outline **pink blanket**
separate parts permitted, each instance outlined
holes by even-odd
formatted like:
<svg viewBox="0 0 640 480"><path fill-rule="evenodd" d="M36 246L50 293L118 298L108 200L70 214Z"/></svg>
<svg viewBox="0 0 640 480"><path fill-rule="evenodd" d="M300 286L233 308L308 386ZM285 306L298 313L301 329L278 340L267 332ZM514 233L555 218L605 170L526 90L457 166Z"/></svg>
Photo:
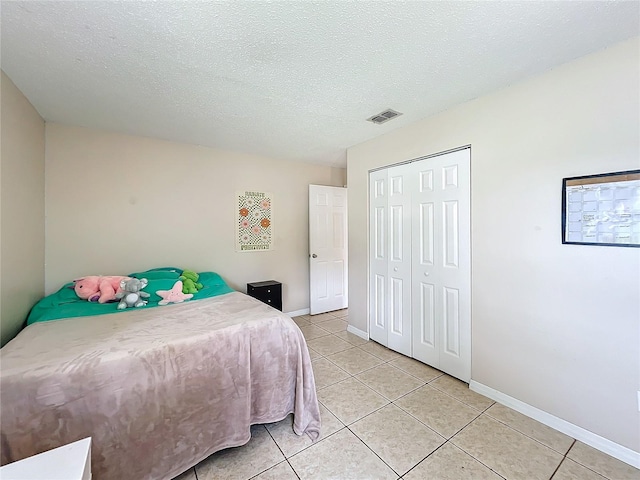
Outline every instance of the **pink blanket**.
<svg viewBox="0 0 640 480"><path fill-rule="evenodd" d="M32 324L0 350L0 404L1 462L5 464L90 436L92 440L92 473L95 480L148 479L170 479L218 450L245 444L250 438L250 425L277 421L294 412L294 431L315 440L319 435L320 419L313 374L308 350L302 333L290 318L250 297L235 292L216 297L153 309L136 309L120 314L77 318Z"/></svg>

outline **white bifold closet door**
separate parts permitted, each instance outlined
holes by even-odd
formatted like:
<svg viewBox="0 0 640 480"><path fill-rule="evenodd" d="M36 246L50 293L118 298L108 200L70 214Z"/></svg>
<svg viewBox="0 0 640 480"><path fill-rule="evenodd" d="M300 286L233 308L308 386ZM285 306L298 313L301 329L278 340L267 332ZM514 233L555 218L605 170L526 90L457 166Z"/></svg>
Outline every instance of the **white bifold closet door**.
<svg viewBox="0 0 640 480"><path fill-rule="evenodd" d="M372 172L370 178L370 338L394 350L422 361L465 381L470 380L471 348L470 298L470 149L465 149Z"/></svg>
<svg viewBox="0 0 640 480"><path fill-rule="evenodd" d="M395 167L392 171L383 170L372 173L373 184L370 190L372 217L372 244L371 267L372 277L370 294L372 299L372 327L370 331L371 338L399 352L411 357L411 235L412 195L410 189L410 164Z"/></svg>

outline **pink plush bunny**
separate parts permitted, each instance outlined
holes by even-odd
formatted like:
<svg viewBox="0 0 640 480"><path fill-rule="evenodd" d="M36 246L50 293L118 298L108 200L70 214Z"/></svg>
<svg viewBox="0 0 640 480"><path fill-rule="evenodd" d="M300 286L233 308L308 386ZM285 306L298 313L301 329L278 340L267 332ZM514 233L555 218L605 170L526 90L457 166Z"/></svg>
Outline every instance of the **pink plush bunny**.
<svg viewBox="0 0 640 480"><path fill-rule="evenodd" d="M121 292L120 281L129 279L129 277L119 276L87 276L74 280L74 290L79 298L93 302L105 303L111 301L116 300L116 293Z"/></svg>

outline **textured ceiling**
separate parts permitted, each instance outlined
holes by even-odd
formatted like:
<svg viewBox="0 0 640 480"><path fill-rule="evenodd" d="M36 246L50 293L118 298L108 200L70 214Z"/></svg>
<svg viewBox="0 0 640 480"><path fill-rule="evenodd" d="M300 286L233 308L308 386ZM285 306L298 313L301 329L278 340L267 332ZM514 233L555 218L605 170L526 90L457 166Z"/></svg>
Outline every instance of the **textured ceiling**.
<svg viewBox="0 0 640 480"><path fill-rule="evenodd" d="M639 34L640 2L529 2L328 1L265 2L236 0L225 2L33 1L1 3L1 66L47 121L99 128L288 159L345 166L346 148L581 56ZM381 126L366 122L366 118L390 107L405 114Z"/></svg>

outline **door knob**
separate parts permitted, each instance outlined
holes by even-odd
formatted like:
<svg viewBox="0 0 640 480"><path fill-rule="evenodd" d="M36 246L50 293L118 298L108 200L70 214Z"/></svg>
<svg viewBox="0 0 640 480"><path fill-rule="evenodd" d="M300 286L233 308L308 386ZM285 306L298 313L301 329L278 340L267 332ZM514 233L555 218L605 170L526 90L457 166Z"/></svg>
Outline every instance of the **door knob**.
<svg viewBox="0 0 640 480"><path fill-rule="evenodd" d="M430 275L429 274L428 272L424 272L424 276L426 277Z"/></svg>
<svg viewBox="0 0 640 480"><path fill-rule="evenodd" d="M317 256L314 252L314 254L312 254L312 258L317 258Z"/></svg>
<svg viewBox="0 0 640 480"><path fill-rule="evenodd" d="M397 272L398 271L398 267L395 267L394 270L394 272Z"/></svg>

